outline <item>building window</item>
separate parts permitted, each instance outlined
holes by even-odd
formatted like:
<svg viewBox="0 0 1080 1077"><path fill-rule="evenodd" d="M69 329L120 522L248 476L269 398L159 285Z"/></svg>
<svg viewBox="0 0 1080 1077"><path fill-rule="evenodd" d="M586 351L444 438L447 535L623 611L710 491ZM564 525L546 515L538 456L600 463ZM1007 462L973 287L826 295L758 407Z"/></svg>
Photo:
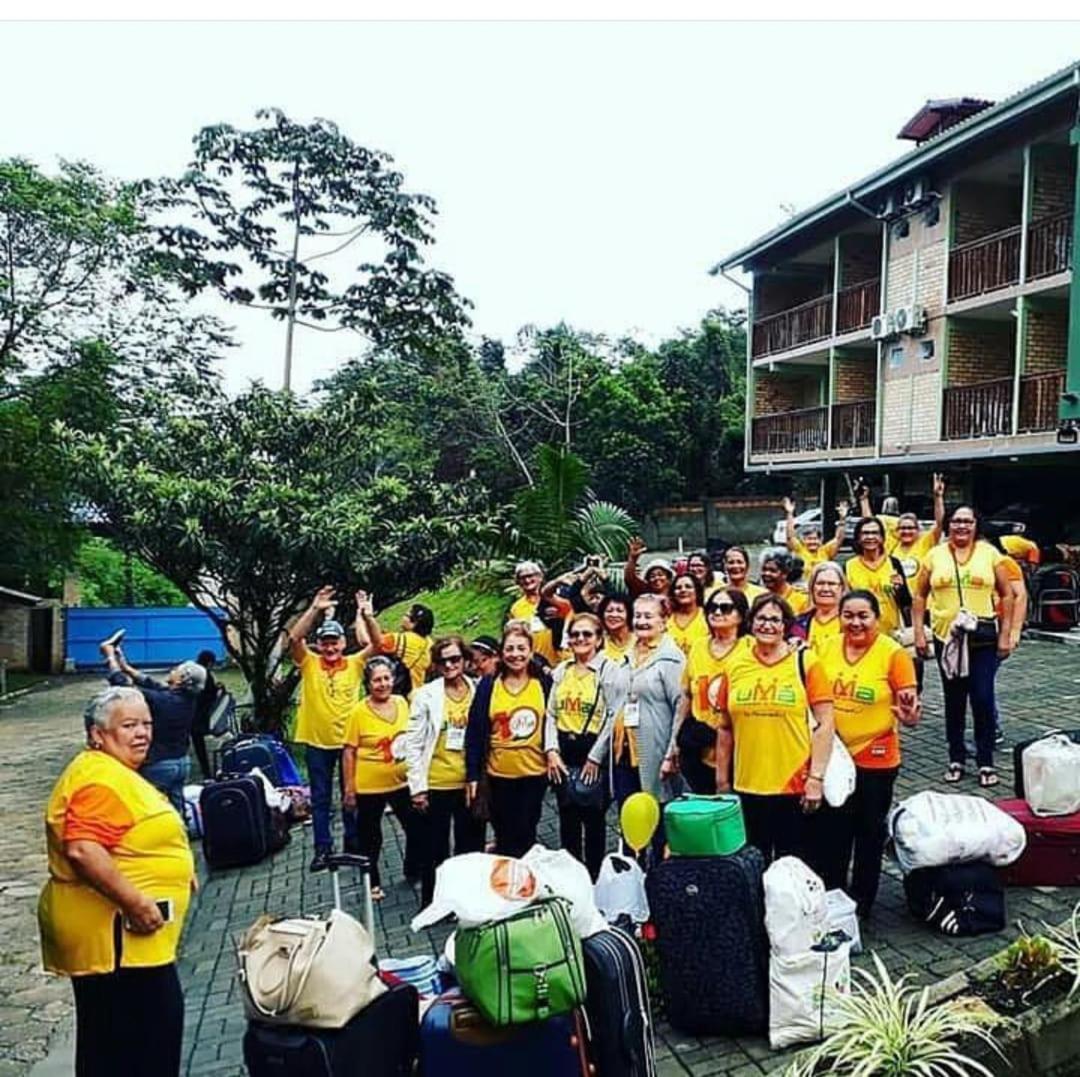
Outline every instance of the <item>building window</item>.
<svg viewBox="0 0 1080 1077"><path fill-rule="evenodd" d="M904 349L900 345L890 348L888 360L889 368L894 370L898 369L902 366L904 355Z"/></svg>
<svg viewBox="0 0 1080 1077"><path fill-rule="evenodd" d="M930 360L934 357L935 351L934 341L931 339L920 341L920 359L924 361Z"/></svg>

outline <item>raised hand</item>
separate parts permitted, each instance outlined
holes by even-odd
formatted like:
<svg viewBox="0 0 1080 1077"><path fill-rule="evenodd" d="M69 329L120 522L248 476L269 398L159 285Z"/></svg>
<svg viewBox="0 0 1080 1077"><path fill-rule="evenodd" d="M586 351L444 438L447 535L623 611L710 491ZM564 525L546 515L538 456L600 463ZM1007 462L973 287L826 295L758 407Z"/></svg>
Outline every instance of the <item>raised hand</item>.
<svg viewBox="0 0 1080 1077"><path fill-rule="evenodd" d="M944 497L946 487L945 482L944 475L940 473L934 473L932 480L932 492L935 497Z"/></svg>
<svg viewBox="0 0 1080 1077"><path fill-rule="evenodd" d="M639 536L634 536L630 541L628 545L628 556L630 560L637 560L647 550L647 546L643 539Z"/></svg>
<svg viewBox="0 0 1080 1077"><path fill-rule="evenodd" d="M782 506L786 515L794 515L795 511L795 504L791 497L785 496L782 501Z"/></svg>
<svg viewBox="0 0 1080 1077"><path fill-rule="evenodd" d="M358 614L362 615L367 614L373 614L373 602L372 597L365 590L358 590L355 595Z"/></svg>
<svg viewBox="0 0 1080 1077"><path fill-rule="evenodd" d="M312 608L320 612L325 612L333 607L336 601L334 588L331 586L323 586L316 594L312 602Z"/></svg>

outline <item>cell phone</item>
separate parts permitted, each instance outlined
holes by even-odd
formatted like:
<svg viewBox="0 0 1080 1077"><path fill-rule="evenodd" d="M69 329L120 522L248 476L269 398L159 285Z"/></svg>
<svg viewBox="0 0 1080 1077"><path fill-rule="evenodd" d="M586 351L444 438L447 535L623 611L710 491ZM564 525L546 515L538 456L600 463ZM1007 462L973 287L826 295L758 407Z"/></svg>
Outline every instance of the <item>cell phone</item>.
<svg viewBox="0 0 1080 1077"><path fill-rule="evenodd" d="M585 568L600 568L602 564L602 559L600 555L587 555L585 559Z"/></svg>
<svg viewBox="0 0 1080 1077"><path fill-rule="evenodd" d="M155 903L162 916L164 923L171 923L174 918L174 904L173 899L157 899ZM123 922L123 926L125 930L132 931L133 927L129 918L125 916Z"/></svg>

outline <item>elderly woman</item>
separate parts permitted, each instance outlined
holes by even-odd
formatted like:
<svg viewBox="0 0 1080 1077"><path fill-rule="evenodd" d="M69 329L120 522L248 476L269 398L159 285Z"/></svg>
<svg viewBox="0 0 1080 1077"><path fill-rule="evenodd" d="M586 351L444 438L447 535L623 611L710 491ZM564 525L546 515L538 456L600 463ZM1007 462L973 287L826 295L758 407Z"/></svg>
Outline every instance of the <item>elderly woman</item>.
<svg viewBox="0 0 1080 1077"><path fill-rule="evenodd" d="M634 537L628 545L627 556L623 572L624 585L632 598L645 593L651 593L665 596L669 594L675 575L675 571L670 562L663 558L655 557L646 565L643 574L639 575L638 567L641 556L647 548L641 537Z"/></svg>
<svg viewBox="0 0 1080 1077"><path fill-rule="evenodd" d="M138 773L152 744L152 722L148 706L137 688L113 686L96 695L85 713L88 746L67 765L54 787L45 812L49 878L39 901L38 914L45 970L72 977L76 1012L76 1074L80 1077L166 1077L180 1073L184 1002L174 960L195 879L194 862L183 823L166 798Z"/></svg>
<svg viewBox="0 0 1080 1077"><path fill-rule="evenodd" d="M827 647L840 636L840 601L846 590L846 581L843 569L837 562L823 561L815 565L810 574L808 590L810 598L810 608L796 617L792 632L793 638L803 639L819 658Z"/></svg>
<svg viewBox="0 0 1080 1077"><path fill-rule="evenodd" d="M708 638L709 630L703 609L705 602L702 584L689 572L677 574L671 586L669 615L667 623L667 631L670 638L677 644L684 655L688 655L693 645L700 640Z"/></svg>
<svg viewBox="0 0 1080 1077"><path fill-rule="evenodd" d="M778 547L763 550L760 560L760 580L767 593L783 600L795 615L803 612L809 607L809 597L806 592L796 589L788 580L793 567L791 556L784 550Z"/></svg>

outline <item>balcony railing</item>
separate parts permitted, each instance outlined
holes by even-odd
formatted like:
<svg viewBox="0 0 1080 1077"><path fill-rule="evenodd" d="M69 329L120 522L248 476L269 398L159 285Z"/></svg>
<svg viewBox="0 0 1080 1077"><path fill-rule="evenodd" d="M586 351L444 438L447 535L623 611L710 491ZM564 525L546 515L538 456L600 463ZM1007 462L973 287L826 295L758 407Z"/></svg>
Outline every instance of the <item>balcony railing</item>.
<svg viewBox="0 0 1080 1077"><path fill-rule="evenodd" d="M832 296L824 296L754 322L752 337L752 356L757 357L778 353L808 343L828 338L831 334L832 308Z"/></svg>
<svg viewBox="0 0 1080 1077"><path fill-rule="evenodd" d="M824 450L827 446L827 407L816 407L752 418L751 433L751 454L771 454L816 451Z"/></svg>
<svg viewBox="0 0 1080 1077"><path fill-rule="evenodd" d="M1011 420L1013 378L1006 378L969 385L946 387L944 391L944 439L964 439L1011 434Z"/></svg>
<svg viewBox="0 0 1080 1077"><path fill-rule="evenodd" d="M874 445L876 404L873 399L832 405L832 449L870 447Z"/></svg>
<svg viewBox="0 0 1080 1077"><path fill-rule="evenodd" d="M1062 272L1070 268L1072 262L1073 216L1069 211L1032 222L1028 229L1027 262L1027 279L1036 279Z"/></svg>
<svg viewBox="0 0 1080 1077"><path fill-rule="evenodd" d="M1022 376L1020 380L1020 396L1018 426L1018 432L1023 433L1052 430L1057 428L1058 422L1060 398L1065 386L1065 373L1063 369L1037 374Z"/></svg>
<svg viewBox="0 0 1080 1077"><path fill-rule="evenodd" d="M948 299L954 301L978 295L1019 283L1021 227L1018 225L954 248L949 253Z"/></svg>
<svg viewBox="0 0 1080 1077"><path fill-rule="evenodd" d="M873 278L844 288L837 293L837 332L841 334L858 330L869 326L873 318L880 310L880 278Z"/></svg>

